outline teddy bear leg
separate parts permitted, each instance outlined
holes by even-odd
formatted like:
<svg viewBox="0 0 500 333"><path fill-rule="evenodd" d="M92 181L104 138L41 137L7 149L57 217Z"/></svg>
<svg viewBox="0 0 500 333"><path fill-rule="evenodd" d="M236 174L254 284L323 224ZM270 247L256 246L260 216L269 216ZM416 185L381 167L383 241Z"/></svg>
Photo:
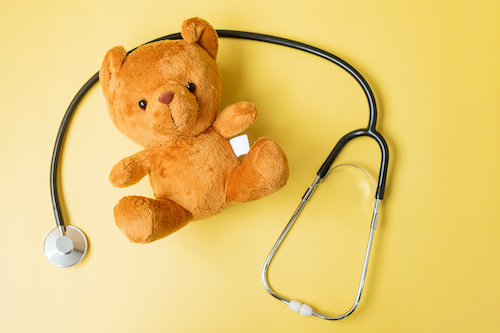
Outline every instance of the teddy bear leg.
<svg viewBox="0 0 500 333"><path fill-rule="evenodd" d="M159 200L138 196L129 196L121 199L114 209L114 213L115 221L120 230L124 233L131 242L138 243L149 243L164 237L178 230L187 224L192 218L192 214L181 206L169 200Z"/></svg>
<svg viewBox="0 0 500 333"><path fill-rule="evenodd" d="M287 158L276 142L266 138L261 138L253 145L241 164L231 174L228 180L226 191L227 201L231 203L242 203L258 199L273 193L285 185L289 175Z"/></svg>

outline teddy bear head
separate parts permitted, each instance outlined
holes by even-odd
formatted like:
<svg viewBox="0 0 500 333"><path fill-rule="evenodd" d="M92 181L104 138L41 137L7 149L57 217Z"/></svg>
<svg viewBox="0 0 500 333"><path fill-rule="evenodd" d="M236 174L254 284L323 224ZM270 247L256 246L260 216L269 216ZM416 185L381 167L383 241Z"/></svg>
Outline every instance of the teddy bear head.
<svg viewBox="0 0 500 333"><path fill-rule="evenodd" d="M198 17L184 21L181 30L182 39L160 41L144 45L128 54L122 46L115 47L107 52L99 74L102 88L111 118L117 128L134 142L146 148L160 147L181 138L198 135L210 127L214 120L221 100L221 82L219 70L215 61L218 49L218 37L216 31L205 21Z"/></svg>

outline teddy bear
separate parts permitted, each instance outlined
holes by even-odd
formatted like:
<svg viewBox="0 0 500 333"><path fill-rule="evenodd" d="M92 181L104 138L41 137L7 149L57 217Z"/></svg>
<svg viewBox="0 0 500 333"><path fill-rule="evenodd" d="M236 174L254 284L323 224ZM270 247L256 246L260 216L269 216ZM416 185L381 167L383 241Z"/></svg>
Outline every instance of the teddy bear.
<svg viewBox="0 0 500 333"><path fill-rule="evenodd" d="M243 159L237 157L231 147L229 140L248 128L256 120L258 113L256 107L251 103L243 101L226 106L217 116L221 100L221 77L216 61L218 50L218 34L206 20L195 17L183 22L181 30L182 39L159 41L141 46L128 54L122 46L114 47L106 53L99 73L99 77L111 120L120 132L145 149L121 160L113 167L109 178L113 186L122 188L135 184L148 174L155 198L139 196L127 196L121 199L114 209L114 218L119 229L134 243L149 243L167 236L180 229L192 221L204 219L219 213L230 204L243 203L262 198L275 192L286 184L289 173L287 158L278 144L267 138L260 138L251 147Z"/></svg>

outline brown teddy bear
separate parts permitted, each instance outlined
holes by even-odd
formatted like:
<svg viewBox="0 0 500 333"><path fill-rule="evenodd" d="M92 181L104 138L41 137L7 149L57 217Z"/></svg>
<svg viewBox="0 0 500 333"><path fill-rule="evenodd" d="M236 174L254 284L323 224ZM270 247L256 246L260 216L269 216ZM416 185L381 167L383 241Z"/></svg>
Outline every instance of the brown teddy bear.
<svg viewBox="0 0 500 333"><path fill-rule="evenodd" d="M183 39L160 41L142 46L128 55L123 47L117 46L107 52L100 71L99 76L112 121L122 133L145 149L118 162L111 171L110 180L115 187L125 187L135 184L148 174L154 193L155 199L140 196L130 196L122 198L114 209L115 222L131 242L148 243L164 237L185 226L188 222L209 217L220 212L231 203L242 203L261 198L274 192L284 186L288 178L288 165L286 157L278 144L264 137L256 141L242 161L234 153L228 140L248 128L257 119L257 110L252 103L240 102L228 106L216 117L221 98L221 77L215 60L218 50L218 35L209 23L199 18L191 18L182 23L181 34Z"/></svg>

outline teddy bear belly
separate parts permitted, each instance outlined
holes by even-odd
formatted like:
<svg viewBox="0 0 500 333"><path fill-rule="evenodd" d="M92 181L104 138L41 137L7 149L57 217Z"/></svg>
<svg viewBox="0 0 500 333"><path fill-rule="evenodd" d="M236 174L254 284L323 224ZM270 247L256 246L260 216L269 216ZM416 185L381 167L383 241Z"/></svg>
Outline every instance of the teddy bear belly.
<svg viewBox="0 0 500 333"><path fill-rule="evenodd" d="M155 153L150 171L150 181L157 199L164 198L174 201L192 213L194 220L202 219L219 213L228 205L226 199L226 184L231 171L241 163L231 149L229 142L214 131L209 131L192 140L182 141L168 147L158 149Z"/></svg>

